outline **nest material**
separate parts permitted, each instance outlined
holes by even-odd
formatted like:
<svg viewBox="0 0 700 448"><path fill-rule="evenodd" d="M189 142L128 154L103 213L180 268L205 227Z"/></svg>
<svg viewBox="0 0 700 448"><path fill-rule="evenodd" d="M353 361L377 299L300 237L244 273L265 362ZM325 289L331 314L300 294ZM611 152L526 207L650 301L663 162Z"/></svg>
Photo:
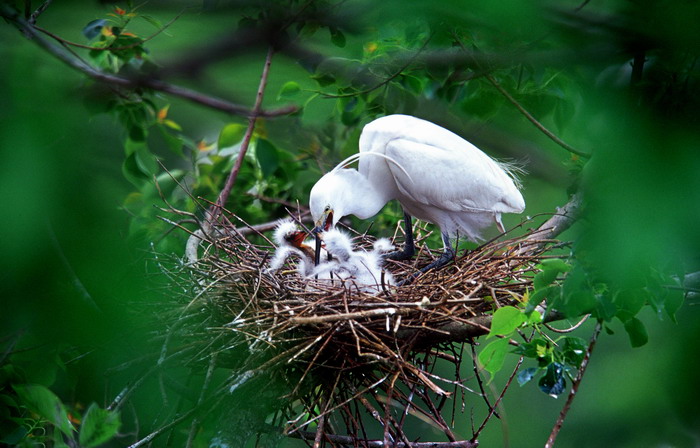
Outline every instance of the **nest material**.
<svg viewBox="0 0 700 448"><path fill-rule="evenodd" d="M252 355L264 353L268 356L252 356L243 375L231 385L231 391L255 372L279 366L297 372L287 400L300 402L301 406L287 408L286 425L288 434L332 440L332 430L343 426L355 446L372 446L368 441L356 435L365 433L365 425L357 415L360 409L370 413L380 425L384 442L399 441L405 446L412 446L404 430L405 417L410 414L442 430L449 441L458 442L442 415L444 399L465 388L459 375L462 353L452 342L469 342L470 338L488 332L489 315L498 307L518 304L529 288L547 242L535 240L530 236L491 242L466 252L445 268L416 276L419 268L431 262L436 255L420 243L425 237L424 229L417 229L418 256L409 264L388 261L386 268L399 280L415 277L404 286L385 286L380 293L365 292L351 284L329 283L300 277L292 264L276 273L266 273L265 268L274 246L252 244L228 222L217 230L217 236L204 244L204 254L192 268L201 287L197 299L206 298L209 310L220 324L212 326L210 315L207 319L210 334L247 344ZM433 371L438 360L454 365L455 378L447 379ZM356 246L369 247L374 239L366 234L355 237ZM406 412L400 420L390 411L401 406ZM309 382L313 384L324 383L324 387L302 387ZM316 433L303 432L316 422ZM455 446L473 446L474 442L464 442Z"/></svg>

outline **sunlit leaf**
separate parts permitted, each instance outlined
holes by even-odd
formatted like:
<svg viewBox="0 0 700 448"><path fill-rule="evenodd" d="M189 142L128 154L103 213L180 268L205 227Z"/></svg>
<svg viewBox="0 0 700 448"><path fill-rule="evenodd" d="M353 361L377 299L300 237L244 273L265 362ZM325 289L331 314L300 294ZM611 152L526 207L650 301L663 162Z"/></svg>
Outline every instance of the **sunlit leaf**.
<svg viewBox="0 0 700 448"><path fill-rule="evenodd" d="M42 385L32 384L12 385L22 404L54 425L62 432L66 435L71 436L73 427L68 417L68 414L61 400L50 390Z"/></svg>
<svg viewBox="0 0 700 448"><path fill-rule="evenodd" d="M277 100L288 100L298 95L301 91L301 87L298 82L293 81L289 81L284 84L281 88L277 96Z"/></svg>
<svg viewBox="0 0 700 448"><path fill-rule="evenodd" d="M219 150L226 148L231 147L241 142L246 131L246 127L244 125L236 123L232 123L225 126L221 131L219 135L218 142L218 146Z"/></svg>
<svg viewBox="0 0 700 448"><path fill-rule="evenodd" d="M100 408L97 404L92 403L84 415L82 424L80 429L79 440L81 447L90 448L97 446L106 442L115 436L121 424L118 412L110 411Z"/></svg>
<svg viewBox="0 0 700 448"><path fill-rule="evenodd" d="M497 309L494 313L492 319L489 337L496 335L507 335L511 333L526 321L526 317L523 312L516 308L511 306L507 306Z"/></svg>
<svg viewBox="0 0 700 448"><path fill-rule="evenodd" d="M170 104L166 104L166 105L157 111L156 117L158 122L161 123L166 119L170 106Z"/></svg>

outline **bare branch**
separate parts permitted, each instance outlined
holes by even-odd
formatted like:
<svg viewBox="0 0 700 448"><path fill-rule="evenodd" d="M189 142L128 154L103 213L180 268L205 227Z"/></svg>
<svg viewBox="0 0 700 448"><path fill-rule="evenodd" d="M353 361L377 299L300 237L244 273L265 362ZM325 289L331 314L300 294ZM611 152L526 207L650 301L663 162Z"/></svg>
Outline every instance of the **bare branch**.
<svg viewBox="0 0 700 448"><path fill-rule="evenodd" d="M222 207L224 207L239 173L244 158L247 151L261 110L264 93L267 83L271 62L272 56L274 52L273 47L269 47L259 85L254 106L249 118L249 123L242 141L237 159L233 168L226 181L226 183L217 200L215 209L213 212L213 220L215 220Z"/></svg>
<svg viewBox="0 0 700 448"><path fill-rule="evenodd" d="M69 66L83 73L96 81L125 88L133 88L142 87L166 93L217 110L230 114L249 117L253 112L248 108L242 105L236 104L220 98L208 95L154 78L148 77L141 77L129 78L104 72L89 65L61 46L47 40L35 26L22 18L18 12L7 5L0 5L0 15L12 23L26 36L49 53ZM291 105L277 109L269 110L259 110L256 115L260 117L273 117L287 115L296 111L298 107Z"/></svg>
<svg viewBox="0 0 700 448"><path fill-rule="evenodd" d="M392 446L396 448L477 448L478 442L466 441L444 442L413 442L406 444L405 442L395 441ZM383 448L387 446L383 440L363 440L348 436L325 434L325 438L334 443L351 446L361 446L371 448ZM289 436L305 440L313 441L316 434L304 431L299 431L289 434Z"/></svg>
<svg viewBox="0 0 700 448"><path fill-rule="evenodd" d="M584 158L590 158L590 154L581 151L571 146L560 139L543 125L533 116L511 95L500 85L492 75L486 73L485 77L508 101L512 104L536 127L553 141L571 153Z"/></svg>
<svg viewBox="0 0 700 448"><path fill-rule="evenodd" d="M599 334L602 328L602 324L598 320L590 340L588 348L580 366L578 374L574 380L567 400L559 416L545 445L545 448L552 448L569 410L577 392L590 359L591 354L595 346Z"/></svg>

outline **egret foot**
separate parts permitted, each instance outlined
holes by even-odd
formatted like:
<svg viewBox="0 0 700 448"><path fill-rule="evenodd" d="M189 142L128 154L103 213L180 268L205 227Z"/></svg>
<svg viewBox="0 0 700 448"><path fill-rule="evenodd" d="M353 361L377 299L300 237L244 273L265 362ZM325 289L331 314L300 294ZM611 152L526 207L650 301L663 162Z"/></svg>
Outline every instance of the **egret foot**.
<svg viewBox="0 0 700 448"><path fill-rule="evenodd" d="M442 237L444 245L444 250L440 257L426 266L422 268L416 273L397 283L398 286L400 286L411 283L415 278L432 269L438 269L448 264L455 256L455 252L451 245L449 237L446 233L442 233Z"/></svg>
<svg viewBox="0 0 700 448"><path fill-rule="evenodd" d="M415 253L415 248L412 230L412 217L404 210L404 224L405 238L404 249L399 251L398 250L385 255L383 258L393 260L399 261L406 260L412 258Z"/></svg>

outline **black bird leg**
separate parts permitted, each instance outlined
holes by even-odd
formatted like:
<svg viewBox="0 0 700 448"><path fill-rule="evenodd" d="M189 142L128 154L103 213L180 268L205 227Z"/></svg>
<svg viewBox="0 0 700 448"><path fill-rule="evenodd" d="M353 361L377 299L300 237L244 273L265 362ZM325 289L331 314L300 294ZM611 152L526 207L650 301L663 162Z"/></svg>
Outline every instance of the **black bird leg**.
<svg viewBox="0 0 700 448"><path fill-rule="evenodd" d="M385 256L386 259L397 260L397 261L406 260L412 258L415 253L415 248L412 230L412 217L404 209L404 219L405 241L403 250L399 251L398 250L390 253Z"/></svg>
<svg viewBox="0 0 700 448"><path fill-rule="evenodd" d="M397 283L398 286L402 286L410 283L417 277L431 269L438 269L449 263L455 257L455 252L451 245L450 239L448 234L443 232L442 236L444 247L444 251L437 260L420 269L417 273L413 274L401 281Z"/></svg>
<svg viewBox="0 0 700 448"><path fill-rule="evenodd" d="M444 266L450 262L455 256L455 252L451 245L449 235L443 232L442 237L444 245L444 250L439 258L428 265L420 269L420 273L424 273L431 269L438 269Z"/></svg>

